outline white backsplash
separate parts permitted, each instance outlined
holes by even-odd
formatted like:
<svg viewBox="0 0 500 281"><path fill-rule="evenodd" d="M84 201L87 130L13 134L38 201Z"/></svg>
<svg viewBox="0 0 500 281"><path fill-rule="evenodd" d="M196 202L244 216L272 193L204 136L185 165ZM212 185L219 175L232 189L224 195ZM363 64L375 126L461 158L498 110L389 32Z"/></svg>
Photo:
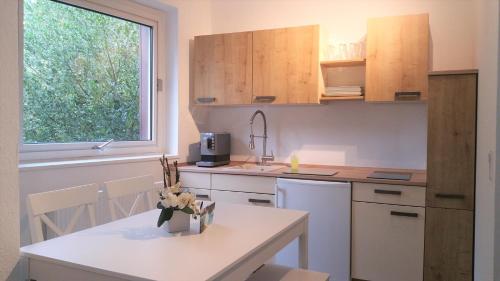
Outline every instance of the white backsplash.
<svg viewBox="0 0 500 281"><path fill-rule="evenodd" d="M216 107L208 109L208 120L204 118L204 129L208 131L227 132L231 133L232 143L232 160L255 160L262 152L261 139L256 139L256 150L252 151L248 149L249 133L249 119L255 110L260 109L266 114L268 125L268 152L273 151L278 162L289 162L294 152L298 155L300 163L312 163L338 165L387 167L425 169L426 165L427 108L425 103L373 104L358 102L340 102L333 104L318 106L270 106ZM262 121L258 116L254 124L256 136L262 133Z"/></svg>

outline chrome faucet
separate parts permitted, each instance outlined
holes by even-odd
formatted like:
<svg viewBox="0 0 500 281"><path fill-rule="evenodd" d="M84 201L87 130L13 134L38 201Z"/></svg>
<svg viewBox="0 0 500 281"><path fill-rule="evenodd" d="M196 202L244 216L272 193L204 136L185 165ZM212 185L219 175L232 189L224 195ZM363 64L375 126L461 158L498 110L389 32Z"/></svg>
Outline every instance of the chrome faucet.
<svg viewBox="0 0 500 281"><path fill-rule="evenodd" d="M262 138L263 140L263 153L259 162L258 165L270 165L266 162L270 161L274 161L274 156L272 151L271 150L271 155L267 155L267 137L268 139L267 132L267 124L265 115L261 110L257 110L252 116L250 120L250 131L251 129L249 147L252 150L256 149L255 148L255 143L254 139L257 137L258 138ZM264 125L264 131L262 136L260 136L254 135L253 128L254 119L259 113L262 117Z"/></svg>

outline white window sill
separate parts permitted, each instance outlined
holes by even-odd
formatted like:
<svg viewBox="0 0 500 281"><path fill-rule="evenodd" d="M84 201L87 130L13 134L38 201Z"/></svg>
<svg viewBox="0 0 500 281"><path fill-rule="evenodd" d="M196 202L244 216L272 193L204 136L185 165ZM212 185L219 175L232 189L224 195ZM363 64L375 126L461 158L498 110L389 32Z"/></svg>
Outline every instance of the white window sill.
<svg viewBox="0 0 500 281"><path fill-rule="evenodd" d="M159 159L163 154L145 154L147 155L131 156L112 157L100 158L81 159L58 161L50 161L27 163L21 163L17 166L21 172L24 171L41 170L54 169L74 167L95 166L104 165L109 165L123 163L146 162ZM179 159L178 155L166 155L170 160Z"/></svg>

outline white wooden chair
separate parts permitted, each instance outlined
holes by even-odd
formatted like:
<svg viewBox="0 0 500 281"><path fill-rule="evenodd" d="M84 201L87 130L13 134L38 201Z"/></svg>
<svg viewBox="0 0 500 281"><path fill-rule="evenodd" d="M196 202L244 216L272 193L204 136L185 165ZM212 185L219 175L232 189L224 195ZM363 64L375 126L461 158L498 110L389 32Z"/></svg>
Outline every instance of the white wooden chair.
<svg viewBox="0 0 500 281"><path fill-rule="evenodd" d="M151 174L146 176L143 176L123 179L105 182L108 198L108 203L112 219L113 220L117 220L117 215L115 207L118 209L123 216L128 217L135 213L140 201L146 199L146 207L150 210L155 208L154 199L152 193L156 193L153 177ZM133 194L137 195L129 211L127 212L117 199Z"/></svg>
<svg viewBox="0 0 500 281"><path fill-rule="evenodd" d="M52 191L33 194L29 194L27 203L32 243L40 242L45 240L43 235L42 222L59 236L67 234L72 232L82 213L87 208L91 227L96 225L95 205L98 199L98 192L99 186L95 184L86 185L78 186ZM47 213L73 207L78 207L64 230L60 229L46 214Z"/></svg>

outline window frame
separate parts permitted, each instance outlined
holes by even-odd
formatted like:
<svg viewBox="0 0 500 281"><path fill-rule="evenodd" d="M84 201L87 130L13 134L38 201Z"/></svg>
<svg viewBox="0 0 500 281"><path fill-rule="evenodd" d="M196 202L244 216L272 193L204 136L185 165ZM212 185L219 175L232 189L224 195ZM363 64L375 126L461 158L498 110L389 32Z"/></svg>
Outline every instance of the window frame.
<svg viewBox="0 0 500 281"><path fill-rule="evenodd" d="M92 157L124 155L128 156L133 155L164 152L166 145L164 120L160 120L160 116L166 116L166 107L159 97L162 90L157 88L157 81L165 81L165 74L164 65L159 63L164 57L165 44L163 35L165 26L165 15L160 11L131 1L109 0L105 1L93 0L51 0L53 1L97 12L131 21L151 27L152 56L151 67L151 84L150 108L151 140L139 141L116 141L101 150L91 148L96 145L102 144L103 142L44 143L30 144L23 142L23 134L24 126L21 124L21 133L19 137L20 161L35 161L39 160L46 161L64 159L73 159L83 157L87 158ZM20 24L19 45L20 57L19 62L22 71L24 68L24 22L23 5L24 1L20 1ZM23 83L24 71L20 78L20 123L23 124L23 107L24 87Z"/></svg>

